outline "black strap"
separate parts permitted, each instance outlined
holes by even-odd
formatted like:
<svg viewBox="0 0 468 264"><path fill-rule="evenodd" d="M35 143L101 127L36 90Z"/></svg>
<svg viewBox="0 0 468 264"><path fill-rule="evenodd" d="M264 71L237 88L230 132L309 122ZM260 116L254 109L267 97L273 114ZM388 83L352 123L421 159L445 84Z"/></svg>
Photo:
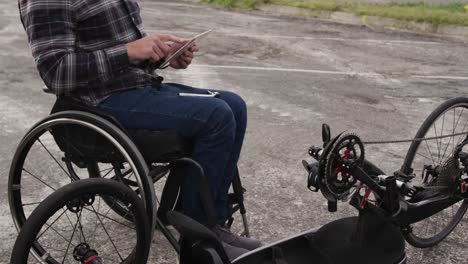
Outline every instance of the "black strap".
<svg viewBox="0 0 468 264"><path fill-rule="evenodd" d="M162 83L164 79L163 77L159 76L153 76L151 77L152 81L152 87L155 89L159 91Z"/></svg>

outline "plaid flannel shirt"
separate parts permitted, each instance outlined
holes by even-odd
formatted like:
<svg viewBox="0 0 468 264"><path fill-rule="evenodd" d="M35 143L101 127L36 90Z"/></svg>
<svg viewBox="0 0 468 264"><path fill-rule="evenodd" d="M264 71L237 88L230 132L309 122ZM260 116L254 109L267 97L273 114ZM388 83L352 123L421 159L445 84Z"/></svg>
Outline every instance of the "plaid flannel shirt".
<svg viewBox="0 0 468 264"><path fill-rule="evenodd" d="M90 105L96 105L114 92L135 88L141 88L151 83L151 78L144 70L132 65L129 60L125 44L145 36L142 26L142 21L137 0L19 0L21 18L41 77L50 91L57 95L65 95L74 97Z"/></svg>

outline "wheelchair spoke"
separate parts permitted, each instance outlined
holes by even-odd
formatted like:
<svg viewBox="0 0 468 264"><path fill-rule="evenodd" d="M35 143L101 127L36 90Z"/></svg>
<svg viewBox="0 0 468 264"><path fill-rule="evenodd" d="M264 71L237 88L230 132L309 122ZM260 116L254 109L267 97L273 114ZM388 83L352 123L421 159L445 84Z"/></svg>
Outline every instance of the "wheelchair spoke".
<svg viewBox="0 0 468 264"><path fill-rule="evenodd" d="M84 240L82 241L80 238L80 242L84 242L86 243L86 238L83 231L83 227L81 221L82 211L80 211L79 216L77 216L78 219L77 220L79 224L79 227L82 239Z"/></svg>
<svg viewBox="0 0 468 264"><path fill-rule="evenodd" d="M49 225L50 224L45 224L48 226L41 234L37 236L36 240L38 240L44 233L48 231L49 228L53 230L52 225L54 225L66 212L66 210L65 210Z"/></svg>
<svg viewBox="0 0 468 264"><path fill-rule="evenodd" d="M67 210L62 208L65 212L65 214L69 222L71 227L73 227L73 224L70 217L68 216L67 211Z"/></svg>
<svg viewBox="0 0 468 264"><path fill-rule="evenodd" d="M120 259L122 261L124 260L120 254L119 251L116 246L114 242L109 234L109 233L105 227L105 224L104 226L103 222L99 216L96 212L93 205L91 205L92 210L94 211L97 217L109 239Z"/></svg>
<svg viewBox="0 0 468 264"><path fill-rule="evenodd" d="M108 172L101 177L102 178L106 178L113 170L113 168L111 168Z"/></svg>
<svg viewBox="0 0 468 264"><path fill-rule="evenodd" d="M32 203L23 203L22 206L31 206L40 204L40 202L36 202Z"/></svg>
<svg viewBox="0 0 468 264"><path fill-rule="evenodd" d="M68 177L72 180L74 179L71 176L65 169L52 154L42 142L39 138L37 140L46 151L52 158L56 163Z"/></svg>
<svg viewBox="0 0 468 264"><path fill-rule="evenodd" d="M50 225L46 223L45 225L53 231L67 242L69 242L69 241L66 237L61 234L54 228ZM76 246L73 244L72 242L72 246Z"/></svg>
<svg viewBox="0 0 468 264"><path fill-rule="evenodd" d="M77 221L74 227L70 240L68 241L69 243L68 242L67 248L64 255L62 260L62 264L63 264L66 258L68 252L70 248L70 246L72 243L73 238L76 231L77 225L78 225L78 221Z"/></svg>
<svg viewBox="0 0 468 264"><path fill-rule="evenodd" d="M91 210L87 208L83 208L88 211L93 212L97 215L121 225L126 227L130 229L134 229L133 227L121 222L114 219L108 216L98 212ZM110 211L111 210L107 211L110 212ZM128 213L127 214L128 216Z"/></svg>
<svg viewBox="0 0 468 264"><path fill-rule="evenodd" d="M99 171L101 173L105 171L109 171L110 170L111 171L115 168L111 167L109 168L103 169Z"/></svg>
<svg viewBox="0 0 468 264"><path fill-rule="evenodd" d="M38 177L33 174L24 168L22 168L22 170L42 183L53 190L54 191L56 191L56 189L51 186Z"/></svg>
<svg viewBox="0 0 468 264"><path fill-rule="evenodd" d="M96 236L96 233L98 225L98 220L96 217L96 220L94 222L94 229L92 233L93 235L92 239L94 240ZM101 204L101 198L99 195L98 199L99 199L98 204L97 208L98 206L97 212L99 212ZM90 209L85 208L88 210Z"/></svg>

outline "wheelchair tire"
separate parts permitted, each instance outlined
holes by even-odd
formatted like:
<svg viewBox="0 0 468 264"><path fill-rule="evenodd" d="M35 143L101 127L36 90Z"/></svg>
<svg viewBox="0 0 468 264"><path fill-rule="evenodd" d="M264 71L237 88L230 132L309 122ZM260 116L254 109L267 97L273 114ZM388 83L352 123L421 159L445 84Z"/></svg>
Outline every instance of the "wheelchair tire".
<svg viewBox="0 0 468 264"><path fill-rule="evenodd" d="M58 158L54 157L51 153L45 146L48 143L55 142L51 131L58 127L68 125L88 129L98 134L110 142L113 147L124 157L133 171L135 180L138 185L138 193L142 199L152 227L150 232L153 234L156 220L156 199L154 190L153 181L148 176L148 167L140 152L126 133L107 120L93 114L79 111L63 111L51 115L40 121L29 130L20 143L13 158L10 170L8 186L9 203L12 216L17 229L20 230L26 221L28 212L29 212L42 201L40 199L32 201L24 201L22 197L33 192L43 196L57 189L51 185L62 185L82 178L75 179L70 176L71 172L66 170L66 166L60 163ZM48 180L40 177L31 172L32 168L25 169L25 161L32 162L34 166L42 167L46 170L52 170L42 163L41 158L30 161L26 160L30 151L37 151L32 149L39 138L40 144L37 148L43 147L46 151L44 155L49 154L52 158L50 162L56 166L56 170L63 174L65 171L66 177L60 176L56 183L48 182ZM26 184L24 175L28 175L29 179L44 189L34 188L26 191ZM40 140L43 135L48 135L47 142ZM51 179L54 173L51 173L46 176ZM61 154L60 149L56 148L56 153ZM40 190L44 190L42 195Z"/></svg>
<svg viewBox="0 0 468 264"><path fill-rule="evenodd" d="M113 180L97 178L76 181L62 187L45 199L33 212L24 224L15 243L11 257L11 263L20 264L28 263L30 252L34 251L42 263L86 263L95 257L99 257L103 263L116 263L115 259L121 259L116 262L125 263L146 263L151 243L150 226L142 200L131 190L123 184ZM131 212L133 220L127 224L115 219L110 220L112 215L105 213L104 205L101 201L101 197L111 197L126 204ZM124 241L117 241L110 236L109 230L124 233ZM97 237L98 230L108 241L112 242L112 246ZM127 248L131 236L134 247ZM73 234L63 234L67 228ZM104 250L115 251L112 255ZM130 230L136 232L132 238ZM78 251L78 247L89 250ZM60 249L66 249L65 254ZM93 223L97 227L90 227ZM69 238L69 243L64 241ZM95 250L93 254L90 250Z"/></svg>
<svg viewBox="0 0 468 264"><path fill-rule="evenodd" d="M422 248L432 247L440 242L451 233L460 222L468 208L468 199L460 201L452 206L451 215L446 217L442 214L446 213L447 209L417 223L413 224L406 235L407 242L415 247ZM417 139L442 135L447 128L448 135L460 132L468 131L468 98L464 97L458 97L446 101L440 105L428 116L419 129L414 137ZM445 158L449 159L451 153L446 152L448 147L449 151L455 143L463 139L467 135L461 135L456 138L446 138L436 142L437 149L431 152L431 143L424 142L420 140L413 141L407 153L401 170L404 174L409 175L413 173L413 169L422 165L443 166L447 161ZM425 224L425 234L415 227ZM434 230L434 234L427 234L428 229L434 229L441 226L440 230ZM428 228L430 221L437 223ZM413 180L417 180L421 176L417 175ZM418 151L429 151L422 153ZM453 128L448 128L451 124ZM462 118L463 122L459 122ZM457 123L461 123L459 127Z"/></svg>

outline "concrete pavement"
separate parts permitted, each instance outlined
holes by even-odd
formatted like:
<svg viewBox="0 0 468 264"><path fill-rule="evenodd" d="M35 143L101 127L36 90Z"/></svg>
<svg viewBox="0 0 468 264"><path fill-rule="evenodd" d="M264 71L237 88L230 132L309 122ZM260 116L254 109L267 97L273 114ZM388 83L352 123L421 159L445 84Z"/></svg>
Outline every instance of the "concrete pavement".
<svg viewBox="0 0 468 264"><path fill-rule="evenodd" d="M199 43L201 50L191 67L185 71L167 70L161 73L168 81L203 87L230 90L244 96L249 108L249 125L240 165L245 186L248 190L247 202L253 235L265 241L273 241L347 215L355 215L355 210L341 203L337 214L327 213L323 196L307 191L305 174L299 162L307 157L306 151L310 145L319 143L320 124L327 121L335 132L345 130L354 131L367 140L386 138L411 138L426 116L443 100L456 96L468 96L468 48L464 42L404 32L343 25L317 20L266 16L256 12L238 13L180 1L142 1L143 16L147 33L173 33L185 38L211 28L216 30ZM42 83L36 71L23 30L20 24L15 1L1 1L0 6L0 148L0 225L0 263L7 263L16 234L9 213L7 198L7 181L10 162L17 144L26 131L37 121L48 114L54 98L42 92ZM456 232L437 247L425 250L408 247L409 263L449 264L454 263L465 263L468 240L465 230L468 226L468 217L466 216ZM407 144L369 147L367 152L369 158L390 173L398 169L408 148ZM153 241L151 263L174 263L174 253L158 234Z"/></svg>

